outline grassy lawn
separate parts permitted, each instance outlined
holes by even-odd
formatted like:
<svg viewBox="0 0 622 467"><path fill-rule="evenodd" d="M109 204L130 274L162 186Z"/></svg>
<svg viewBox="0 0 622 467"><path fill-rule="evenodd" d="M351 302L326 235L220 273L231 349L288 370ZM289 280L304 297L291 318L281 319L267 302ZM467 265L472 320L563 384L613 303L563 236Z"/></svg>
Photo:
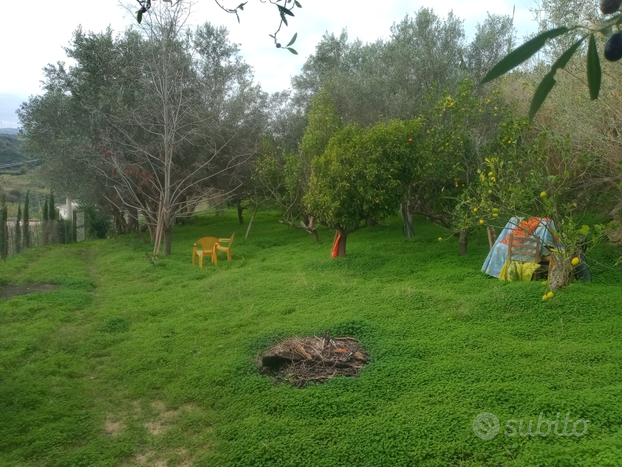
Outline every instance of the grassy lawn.
<svg viewBox="0 0 622 467"><path fill-rule="evenodd" d="M172 256L153 264L146 259L150 248L132 236L73 245L37 248L0 265L0 284L38 282L59 284L59 290L15 297L0 302L0 465L5 466L426 466L622 466L622 272L607 269L621 253L604 244L592 254L593 284L574 283L545 302L540 298L548 290L542 282L504 283L479 272L488 250L484 229L470 242L468 256L458 257L457 239L439 242L444 230L419 220L415 239L404 241L399 219L356 232L348 238L348 258L330 259L332 231L321 230L322 244L314 244L308 233L283 227L272 213L260 214L247 241L232 211L223 216L202 218L175 231ZM258 373L257 356L278 340L294 335L321 335L328 329L334 337L347 334L361 339L372 359L358 378L335 377L325 384L299 389L277 384ZM540 415L552 421L560 414L559 432L565 417L590 420L584 436L505 436L506 422L511 419L537 422ZM228 237L235 231L231 262L222 255L218 264L191 265L192 243L202 236ZM500 434L488 441L474 435L473 419L482 412L493 413L501 422Z"/></svg>

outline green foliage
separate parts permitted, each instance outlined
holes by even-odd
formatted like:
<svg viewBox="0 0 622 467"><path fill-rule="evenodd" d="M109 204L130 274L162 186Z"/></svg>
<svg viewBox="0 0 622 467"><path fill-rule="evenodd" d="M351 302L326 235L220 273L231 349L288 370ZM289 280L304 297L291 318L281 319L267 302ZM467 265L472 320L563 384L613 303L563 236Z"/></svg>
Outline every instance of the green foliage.
<svg viewBox="0 0 622 467"><path fill-rule="evenodd" d="M512 217L538 217L552 219L556 228L551 231L555 245L560 251L558 260L573 258L583 247L592 248L603 239L606 230L614 225L597 224L590 226L583 223L579 197L575 190L578 180L585 175L585 169L573 159L569 138L561 138L543 131L534 138L530 133L531 129L525 118L515 118L508 112L499 128L498 138L486 149L490 157L486 157L479 172L479 183L463 194L456 208L461 214L461 226L465 228L495 222L498 218L503 220L503 224Z"/></svg>
<svg viewBox="0 0 622 467"><path fill-rule="evenodd" d="M101 208L97 206L88 204L80 204L77 209L80 211L84 211L85 217L85 223L87 230L87 238L100 239L105 239L109 230L111 227L110 216Z"/></svg>
<svg viewBox="0 0 622 467"><path fill-rule="evenodd" d="M176 227L173 252L155 267L143 258L148 249L134 236L30 250L1 264L0 284L41 282L58 284L59 290L14 297L0 302L0 365L3 371L0 389L0 464L62 466L131 465L146 457L144 465L286 466L431 466L617 465L622 451L622 386L619 375L622 346L612 331L622 326L620 312L622 271L606 269L621 253L602 244L592 252L594 284L573 284L545 303L540 299L544 286L537 282L506 284L486 277L478 271L489 249L485 235L475 234L466 257L455 255L456 239L438 242L442 229L417 218L418 236L404 243L400 218L363 230L350 240L348 259L331 261L324 245L309 243L307 232L280 227L277 213L258 213L253 239L243 240L245 226L239 226L234 211L222 216L197 219L196 224ZM333 377L326 384L299 389L277 384L258 373L257 356L279 340L291 336L320 336L328 330L332 336L351 335L361 340L373 357L358 378ZM591 420L584 437L498 437L486 442L472 434L473 419L482 412L494 413L503 424L510 419L555 419L557 413ZM221 238L236 233L232 260L192 267L188 247L207 232Z"/></svg>
<svg viewBox="0 0 622 467"><path fill-rule="evenodd" d="M304 133L299 149L305 172L312 160L322 154L326 148L332 136L336 134L343 126L340 118L336 112L336 108L327 91L323 90L313 98L308 116L308 125Z"/></svg>
<svg viewBox="0 0 622 467"><path fill-rule="evenodd" d="M550 72L544 76L531 102L530 119L533 118L555 84L554 76L557 69L563 68L577 51L584 40L589 36L589 43L586 57L587 67L587 82L591 100L598 99L601 85L602 71L595 38L595 34L599 34L607 38L611 38L614 27L619 29L619 25L622 24L622 15L615 7L613 15L606 19L601 17L597 18L598 24L591 20L588 24L556 27L541 33L528 41L510 53L496 64L483 79L482 84L490 81L506 73L527 60L544 47L547 41L566 35L571 39L577 35L575 31L581 30L584 35L560 55L551 68ZM547 10L551 10L559 16L560 4L562 10L575 10L564 3L558 2L549 2L555 5L547 4ZM577 9L586 8L591 9L589 2ZM580 11L567 14L580 16ZM553 25L558 18L554 17Z"/></svg>
<svg viewBox="0 0 622 467"><path fill-rule="evenodd" d="M29 248L30 244L30 227L29 223L30 217L29 204L30 191L28 190L25 197L24 206L24 214L23 237L23 249Z"/></svg>
<svg viewBox="0 0 622 467"><path fill-rule="evenodd" d="M43 221L45 221L49 220L49 208L48 197L46 194L43 207L42 214Z"/></svg>
<svg viewBox="0 0 622 467"><path fill-rule="evenodd" d="M48 207L49 210L48 215L48 220L53 221L57 219L57 210L55 205L54 196L52 192L50 192Z"/></svg>
<svg viewBox="0 0 622 467"><path fill-rule="evenodd" d="M2 194L0 206L0 259L6 259L8 256L8 246L9 241L7 221L8 221L8 213L6 203L6 198L4 194Z"/></svg>
<svg viewBox="0 0 622 467"><path fill-rule="evenodd" d="M477 31L471 43L466 41L463 21L451 12L443 18L429 8L421 8L412 15L407 15L391 27L389 38L369 43L349 39L345 30L340 34L326 34L316 47L315 53L309 56L300 74L292 78L292 86L295 91L294 100L299 106L307 107L312 97L323 90L328 92L345 124L355 122L364 127L372 126L379 121L387 122L392 119L408 120L426 111L428 100L436 101L444 90L454 95L461 82L467 77L479 80L513 43L514 33L512 17L493 15L477 26Z"/></svg>
<svg viewBox="0 0 622 467"><path fill-rule="evenodd" d="M482 84L489 82L510 71L530 58L545 46L547 40L553 39L563 34L567 33L572 30L564 26L543 32L538 35L508 54L491 69L482 80Z"/></svg>
<svg viewBox="0 0 622 467"><path fill-rule="evenodd" d="M476 172L482 159L485 144L496 137L496 130L502 119L503 112L501 108L499 92L493 92L488 100L477 96L473 91L473 82L465 79L453 97L446 92L442 93L439 99L432 103L422 117L424 131L420 145L420 157L422 161L422 170L419 177L413 179L409 189L412 203L417 211L447 228L451 227L454 208L461 193L467 189L477 176Z"/></svg>
<svg viewBox="0 0 622 467"><path fill-rule="evenodd" d="M24 158L21 148L21 143L17 136L2 134L4 135L0 135L0 165L13 163L22 161Z"/></svg>
<svg viewBox="0 0 622 467"><path fill-rule="evenodd" d="M19 253L22 248L22 241L21 243L22 238L21 219L22 218L21 205L18 205L18 207L15 224L14 241L14 250L15 254Z"/></svg>
<svg viewBox="0 0 622 467"><path fill-rule="evenodd" d="M387 125L381 123L366 131L353 124L348 126L331 138L325 153L314 161L309 190L305 198L307 209L315 214L320 222L344 232L358 228L361 222L367 219L380 220L394 213L405 198L405 188L414 175L421 172L417 151L418 134L421 126L418 118L407 122L392 121Z"/></svg>

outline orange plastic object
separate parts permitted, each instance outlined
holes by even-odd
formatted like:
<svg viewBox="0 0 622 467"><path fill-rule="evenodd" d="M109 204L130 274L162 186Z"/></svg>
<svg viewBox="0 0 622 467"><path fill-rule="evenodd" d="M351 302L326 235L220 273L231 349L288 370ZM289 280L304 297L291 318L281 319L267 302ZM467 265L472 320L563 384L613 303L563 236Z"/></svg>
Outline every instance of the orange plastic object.
<svg viewBox="0 0 622 467"><path fill-rule="evenodd" d="M193 264L195 264L195 260L197 255L199 256L199 264L202 269L202 262L203 256L211 256L212 262L217 264L216 247L218 246L219 240L214 237L203 237L194 244L193 249ZM200 246L201 250L197 250L197 246Z"/></svg>
<svg viewBox="0 0 622 467"><path fill-rule="evenodd" d="M227 253L227 259L231 261L231 247L234 237L235 233L229 238L222 238L218 239L218 243L215 248L215 257L217 262L217 252L219 251L223 251ZM221 244L223 243L227 243L227 246L222 246Z"/></svg>
<svg viewBox="0 0 622 467"><path fill-rule="evenodd" d="M331 257L334 258L338 257L339 247L339 240L341 236L337 231L337 233L335 237L334 243L332 248Z"/></svg>

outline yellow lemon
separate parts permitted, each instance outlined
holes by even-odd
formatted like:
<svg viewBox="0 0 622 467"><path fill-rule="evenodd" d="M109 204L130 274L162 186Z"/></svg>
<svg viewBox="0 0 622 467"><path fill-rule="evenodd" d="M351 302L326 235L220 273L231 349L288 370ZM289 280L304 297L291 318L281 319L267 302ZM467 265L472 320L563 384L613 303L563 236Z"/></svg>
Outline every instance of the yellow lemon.
<svg viewBox="0 0 622 467"><path fill-rule="evenodd" d="M476 212L478 211L478 208L474 208L473 211Z"/></svg>
<svg viewBox="0 0 622 467"><path fill-rule="evenodd" d="M492 211L494 213L498 213L499 209L498 211L498 208L493 208Z"/></svg>
<svg viewBox="0 0 622 467"><path fill-rule="evenodd" d="M487 175L492 176L493 174L493 172L489 172L489 174Z"/></svg>
<svg viewBox="0 0 622 467"><path fill-rule="evenodd" d="M580 260L578 257L574 257L576 258L573 258L571 262L573 266L577 266L575 265L579 264Z"/></svg>
<svg viewBox="0 0 622 467"><path fill-rule="evenodd" d="M492 190L488 190L488 193L491 194L492 194Z"/></svg>
<svg viewBox="0 0 622 467"><path fill-rule="evenodd" d="M547 293L547 297L549 298L552 298L554 295L555 294L551 291Z"/></svg>
<svg viewBox="0 0 622 467"><path fill-rule="evenodd" d="M497 217L498 215L498 213L493 213L492 215L493 217Z"/></svg>
<svg viewBox="0 0 622 467"><path fill-rule="evenodd" d="M542 192L541 192L540 196L542 197L546 197L547 195L548 194L544 191Z"/></svg>
<svg viewBox="0 0 622 467"><path fill-rule="evenodd" d="M543 295L542 300L546 300L544 301L548 300L548 296L547 295Z"/></svg>
<svg viewBox="0 0 622 467"><path fill-rule="evenodd" d="M479 223L482 224L484 224L484 220L482 219L480 219Z"/></svg>
<svg viewBox="0 0 622 467"><path fill-rule="evenodd" d="M443 240L442 237L439 237L438 240L441 241Z"/></svg>

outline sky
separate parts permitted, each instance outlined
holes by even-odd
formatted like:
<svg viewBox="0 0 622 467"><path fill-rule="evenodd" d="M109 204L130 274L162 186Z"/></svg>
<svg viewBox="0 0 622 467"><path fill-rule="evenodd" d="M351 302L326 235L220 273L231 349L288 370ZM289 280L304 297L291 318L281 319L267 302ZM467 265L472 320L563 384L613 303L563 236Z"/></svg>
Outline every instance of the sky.
<svg viewBox="0 0 622 467"><path fill-rule="evenodd" d="M240 15L240 25L234 16L221 11L212 0L197 0L190 21L196 25L207 22L228 27L231 41L239 44L242 56L253 67L256 81L268 92L281 91L289 87L291 77L298 74L307 57L315 52L315 46L326 32L338 34L346 28L350 39L359 38L365 43L389 37L392 24L401 20L408 14L412 16L420 7L432 8L440 16L445 17L450 10L464 21L467 36L472 37L476 25L486 18L487 13L511 15L515 5L515 24L519 39L537 29L530 8L535 8L535 0L446 0L442 3L434 0L386 0L382 1L358 0L299 0L302 6L279 34L279 41L286 44L295 32L299 34L295 46L298 56L276 47L269 35L279 26L276 6L256 0L250 0ZM81 0L30 0L26 5L16 0L6 0L2 7L3 26L0 30L0 54L3 64L0 74L0 126L4 128L17 127L18 121L15 111L29 96L41 94L40 82L43 78L42 68L49 64L67 60L63 48L69 44L73 32L81 25L83 30L100 32L110 25L114 31L122 31L136 20L118 0L100 0L88 2ZM226 6L235 7L241 0L222 0ZM138 8L138 3L130 4L133 11Z"/></svg>

